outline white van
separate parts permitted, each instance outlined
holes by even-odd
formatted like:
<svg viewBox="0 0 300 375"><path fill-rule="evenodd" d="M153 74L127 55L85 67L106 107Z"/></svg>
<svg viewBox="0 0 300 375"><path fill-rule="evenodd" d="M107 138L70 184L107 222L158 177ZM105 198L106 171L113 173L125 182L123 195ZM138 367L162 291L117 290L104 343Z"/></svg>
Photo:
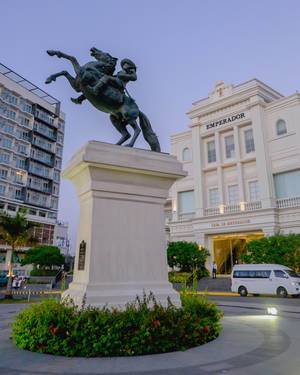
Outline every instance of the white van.
<svg viewBox="0 0 300 375"><path fill-rule="evenodd" d="M243 265L234 265L231 275L231 289L233 292L237 292L242 296L247 296L248 293L255 294L266 294L277 295L281 297L286 297L290 295L297 298L300 294L300 275L289 268L285 266L274 264L243 264Z"/></svg>

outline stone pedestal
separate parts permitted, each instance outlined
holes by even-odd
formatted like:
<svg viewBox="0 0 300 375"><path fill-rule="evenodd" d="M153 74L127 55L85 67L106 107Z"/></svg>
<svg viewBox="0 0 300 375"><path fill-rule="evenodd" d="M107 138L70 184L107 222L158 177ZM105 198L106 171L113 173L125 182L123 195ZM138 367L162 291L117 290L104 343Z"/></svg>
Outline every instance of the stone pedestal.
<svg viewBox="0 0 300 375"><path fill-rule="evenodd" d="M76 153L63 173L63 177L70 179L75 185L80 203L80 215L73 281L63 295L71 297L76 304L81 305L84 297L87 305L102 307L103 305L121 307L145 293L153 292L157 300L166 306L168 296L175 305L180 306L179 295L168 281L167 272L164 207L169 188L178 179L186 175L176 158L167 154L138 149L127 148L95 141L91 141Z"/></svg>

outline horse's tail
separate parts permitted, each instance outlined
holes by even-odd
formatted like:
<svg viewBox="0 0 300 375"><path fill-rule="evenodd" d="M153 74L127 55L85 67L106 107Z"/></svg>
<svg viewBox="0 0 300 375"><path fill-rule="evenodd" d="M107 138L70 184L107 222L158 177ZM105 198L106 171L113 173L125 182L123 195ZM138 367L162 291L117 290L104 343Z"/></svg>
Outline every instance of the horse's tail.
<svg viewBox="0 0 300 375"><path fill-rule="evenodd" d="M149 145L152 151L160 152L161 151L159 142L157 137L153 130L150 122L146 115L142 112L140 110L139 115L139 119L140 127L142 131L144 138Z"/></svg>

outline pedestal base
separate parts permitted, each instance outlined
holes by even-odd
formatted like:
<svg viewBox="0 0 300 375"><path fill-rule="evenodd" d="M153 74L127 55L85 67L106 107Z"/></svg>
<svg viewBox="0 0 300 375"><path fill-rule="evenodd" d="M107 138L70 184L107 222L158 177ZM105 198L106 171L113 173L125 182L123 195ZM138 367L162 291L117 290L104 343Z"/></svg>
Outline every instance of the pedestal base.
<svg viewBox="0 0 300 375"><path fill-rule="evenodd" d="M132 149L93 141L90 142L73 157L63 175L71 180L77 189L80 205L80 221L78 233L78 242L74 270L74 280L63 296L72 298L77 305L81 306L84 299L85 305L117 307L122 308L129 302L133 302L137 296L142 297L144 293L153 293L158 302L166 307L169 298L175 306L180 306L179 295L168 281L166 253L164 206L170 188L174 181L186 175L177 159L170 155L137 149Z"/></svg>
<svg viewBox="0 0 300 375"><path fill-rule="evenodd" d="M62 298L71 298L76 305L79 306L83 305L87 306L89 305L101 308L105 306L109 308L112 307L116 307L122 309L130 302L134 302L137 296L142 300L144 293L148 296L152 292L157 302L166 307L169 300L177 307L181 306L179 293L175 291L170 283L160 284L156 283L150 284L135 284L125 283L117 285L111 284L82 284L73 282L68 290L63 293Z"/></svg>

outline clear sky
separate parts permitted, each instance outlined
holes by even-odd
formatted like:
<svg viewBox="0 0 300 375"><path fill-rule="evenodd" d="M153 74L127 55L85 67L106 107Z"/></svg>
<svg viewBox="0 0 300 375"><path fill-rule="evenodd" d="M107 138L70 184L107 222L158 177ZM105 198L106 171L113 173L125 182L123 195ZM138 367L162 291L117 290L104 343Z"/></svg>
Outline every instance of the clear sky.
<svg viewBox="0 0 300 375"><path fill-rule="evenodd" d="M87 102L80 106L72 103L69 98L75 94L63 77L50 85L43 84L47 76L64 69L74 74L68 61L50 57L44 52L48 49L58 49L76 56L82 64L91 60L89 49L94 46L121 59L127 57L133 60L138 67L138 81L129 84L128 89L141 109L148 115L159 138L164 151L169 151L169 138L171 134L186 130L189 120L185 114L194 101L207 96L219 79L229 83L237 84L256 77L287 96L300 88L300 35L299 30L300 0L155 0L80 0L20 0L18 1L1 1L1 20L0 24L1 38L0 61L62 101L62 109L67 115L63 166L76 150L90 139L116 143L119 136L110 123L107 115L98 111ZM60 193L59 219L69 222L72 247L74 252L79 213L76 195L71 182L63 180ZM141 136L136 146L147 147Z"/></svg>

